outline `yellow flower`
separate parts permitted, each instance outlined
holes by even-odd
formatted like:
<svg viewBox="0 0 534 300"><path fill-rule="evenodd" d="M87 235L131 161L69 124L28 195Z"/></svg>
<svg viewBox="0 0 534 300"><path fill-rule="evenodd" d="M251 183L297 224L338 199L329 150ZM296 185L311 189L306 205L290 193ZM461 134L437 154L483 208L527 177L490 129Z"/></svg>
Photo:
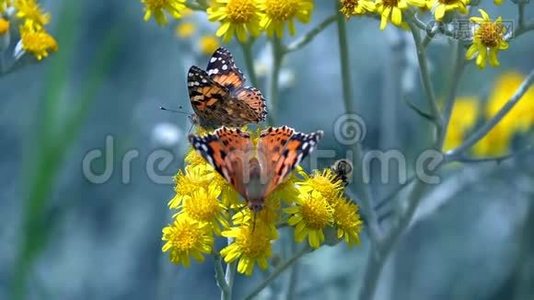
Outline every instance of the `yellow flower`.
<svg viewBox="0 0 534 300"><path fill-rule="evenodd" d="M504 1L505 0L495 0L493 1L495 5L502 5Z"/></svg>
<svg viewBox="0 0 534 300"><path fill-rule="evenodd" d="M0 0L0 13L3 13L11 3L11 0Z"/></svg>
<svg viewBox="0 0 534 300"><path fill-rule="evenodd" d="M285 209L285 212L291 215L288 221L289 225L295 226L295 240L298 242L302 242L307 236L309 245L314 248L318 248L325 238L323 230L326 227L332 225L333 221L333 215L334 211L328 200L320 193L316 191L312 191L311 193L301 193L296 201L296 205Z"/></svg>
<svg viewBox="0 0 534 300"><path fill-rule="evenodd" d="M239 259L237 267L238 272L247 275L251 275L255 264L258 264L260 268L265 269L268 267L268 259L271 255L272 251L271 242L277 238L276 230L272 230L270 225L259 221L255 223L254 231L251 224L244 224L238 227L235 227L222 233L225 237L233 239L233 243L222 249L220 253L226 263L230 263L238 259Z"/></svg>
<svg viewBox="0 0 534 300"><path fill-rule="evenodd" d="M380 29L383 30L386 28L388 21L397 26L401 26L403 22L402 17L403 11L407 9L409 4L410 5L421 7L426 6L425 0L378 0L376 3L376 10L381 16Z"/></svg>
<svg viewBox="0 0 534 300"><path fill-rule="evenodd" d="M254 226L254 222L261 222L264 224L268 224L275 228L280 218L280 203L279 199L269 199L265 200L263 209L258 212L254 215L255 213L247 207L243 205L241 205L240 209L234 214L233 219L234 224L248 224Z"/></svg>
<svg viewBox="0 0 534 300"><path fill-rule="evenodd" d="M467 14L467 6L471 0L427 0L427 7L433 10L434 14L436 20L441 21L447 12L457 10L463 14Z"/></svg>
<svg viewBox="0 0 534 300"><path fill-rule="evenodd" d="M260 25L266 31L269 36L271 36L275 33L280 38L283 36L285 23L287 23L290 35L294 35L296 31L294 21L295 18L303 23L308 23L311 19L311 15L314 5L313 0L265 0L261 3L260 8L264 13Z"/></svg>
<svg viewBox="0 0 534 300"><path fill-rule="evenodd" d="M2 36L9 32L10 24L10 22L6 20L5 19L0 17L0 36Z"/></svg>
<svg viewBox="0 0 534 300"><path fill-rule="evenodd" d="M221 24L216 33L217 36L222 37L224 42L230 41L234 35L237 36L238 40L243 42L247 40L249 36L258 36L260 32L260 25L259 27L261 13L258 7L258 0L213 0L207 11L209 21L219 21Z"/></svg>
<svg viewBox="0 0 534 300"><path fill-rule="evenodd" d="M361 15L370 12L374 12L375 8L375 3L370 0L340 0L340 7L341 5L340 12L347 18L357 15Z"/></svg>
<svg viewBox="0 0 534 300"><path fill-rule="evenodd" d="M50 22L50 14L43 11L35 0L14 0L14 6L17 12L16 15L18 18L23 19L28 23L35 27L37 29L39 29Z"/></svg>
<svg viewBox="0 0 534 300"><path fill-rule="evenodd" d="M194 35L194 34L196 30L196 25L192 22L182 22L176 26L175 31L176 36L177 36L181 38L188 38Z"/></svg>
<svg viewBox="0 0 534 300"><path fill-rule="evenodd" d="M500 65L497 56L499 50L504 50L509 47L508 43L503 39L506 33L506 28L502 22L502 17L498 17L493 23L488 15L483 9L478 9L483 18L477 17L471 17L470 21L478 25L475 29L473 43L466 52L466 59L473 59L476 55L476 63L479 68L484 68L488 59L491 66L496 67Z"/></svg>
<svg viewBox="0 0 534 300"><path fill-rule="evenodd" d="M474 154L478 156L495 156L502 155L507 153L514 134L529 130L534 124L534 88L530 87L520 100L506 116L482 139L474 146ZM485 111L485 118L488 119L494 116L505 104L515 92L524 79L523 75L513 71L506 72L499 77L492 91L491 91Z"/></svg>
<svg viewBox="0 0 534 300"><path fill-rule="evenodd" d="M176 195L170 200L168 205L172 209L180 207L184 199L188 196L192 196L194 192L200 188L208 186L213 180L215 174L211 166L203 165L198 165L196 166L189 166L185 168L185 173L180 169L175 177L176 184L175 189Z"/></svg>
<svg viewBox="0 0 534 300"><path fill-rule="evenodd" d="M214 169L213 168L197 151L191 148L190 148L184 159L185 163L190 167L203 166Z"/></svg>
<svg viewBox="0 0 534 300"><path fill-rule="evenodd" d="M228 220L228 213L226 212L226 208L223 204L219 202L218 198L221 192L221 188L211 183L207 188L203 187L200 187L189 196L185 197L183 205L183 213L190 218L203 223L209 223L214 232L220 235L221 229L229 227Z"/></svg>
<svg viewBox="0 0 534 300"><path fill-rule="evenodd" d="M201 53L205 55L210 55L215 52L216 49L220 47L219 40L214 36L209 35L205 35L200 38L199 43L199 48Z"/></svg>
<svg viewBox="0 0 534 300"><path fill-rule="evenodd" d="M201 262L204 260L203 254L208 254L212 251L213 241L213 237L210 233L209 227L184 216L180 216L175 219L173 224L163 228L163 234L162 239L165 243L162 248L163 253L164 252L170 251L170 258L171 262L178 264L182 263L187 268L190 264L190 256Z"/></svg>
<svg viewBox="0 0 534 300"><path fill-rule="evenodd" d="M467 132L473 128L477 120L478 114L478 100L474 97L458 97L455 101L454 105L447 129L447 134L443 148L446 151L451 150L459 146L463 141Z"/></svg>
<svg viewBox="0 0 534 300"><path fill-rule="evenodd" d="M308 193L314 191L319 192L328 202L332 201L341 195L344 189L343 182L337 178L336 174L329 168L322 171L315 170L310 176L303 172L299 173L304 177L303 181L297 183L300 193Z"/></svg>
<svg viewBox="0 0 534 300"><path fill-rule="evenodd" d="M144 16L144 20L147 21L153 16L156 21L158 25L164 25L168 23L166 12L176 19L180 18L182 16L182 12L186 9L185 2L187 0L140 0L145 6L144 8L145 12Z"/></svg>
<svg viewBox="0 0 534 300"><path fill-rule="evenodd" d="M22 26L20 27L21 39L20 45L24 51L33 54L38 60L42 60L43 58L48 56L49 52L54 52L58 50L58 46L56 40L43 29L37 29L31 25L31 23L27 22Z"/></svg>
<svg viewBox="0 0 534 300"><path fill-rule="evenodd" d="M352 245L359 244L360 240L359 236L363 227L363 223L360 218L357 205L351 201L346 199L342 197L340 197L335 200L333 204L334 212L333 218L337 229L337 239L343 239L347 244Z"/></svg>

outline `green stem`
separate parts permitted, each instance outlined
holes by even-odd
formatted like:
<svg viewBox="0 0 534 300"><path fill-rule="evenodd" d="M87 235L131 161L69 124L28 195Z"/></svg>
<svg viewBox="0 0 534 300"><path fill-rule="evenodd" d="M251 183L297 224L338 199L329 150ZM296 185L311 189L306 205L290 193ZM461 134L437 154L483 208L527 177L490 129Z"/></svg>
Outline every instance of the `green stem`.
<svg viewBox="0 0 534 300"><path fill-rule="evenodd" d="M276 122L276 118L278 107L279 85L279 78L281 67L282 61L284 56L283 47L279 38L275 34L272 39L272 48L273 64L271 72L270 80L269 97L268 99L271 103L270 111L268 115L268 121L270 125L274 125Z"/></svg>
<svg viewBox="0 0 534 300"><path fill-rule="evenodd" d="M352 102L351 78L349 52L347 40L346 21L344 16L338 10L337 21L338 37L339 41L340 61L342 83L343 101L346 114L353 114L355 111ZM359 195L361 199L362 209L365 213L368 223L370 236L373 241L376 241L380 235L380 230L378 225L377 218L372 206L371 192L368 185L363 180L361 175L355 174L354 179L354 183L359 190ZM354 161L361 162L363 154L361 143L357 142L351 146L354 156Z"/></svg>
<svg viewBox="0 0 534 300"><path fill-rule="evenodd" d="M275 279L288 268L294 264L300 258L307 253L311 251L310 247L306 244L307 245L296 253L289 259L283 263L278 267L262 282L251 291L244 299L251 299L258 295L262 290L266 287Z"/></svg>
<svg viewBox="0 0 534 300"><path fill-rule="evenodd" d="M437 149L441 150L445 141L447 133L448 126L454 105L459 84L461 76L463 72L465 64L464 53L462 42L456 41L455 42L453 53L453 68L451 74L449 90L445 101L445 105L443 113L443 127L441 132L441 136L438 137L438 142L436 146Z"/></svg>
<svg viewBox="0 0 534 300"><path fill-rule="evenodd" d="M299 39L293 42L283 49L286 54L287 53L295 51L301 49L314 39L314 37L320 33L330 25L336 21L338 15L332 15L324 20Z"/></svg>
<svg viewBox="0 0 534 300"><path fill-rule="evenodd" d="M424 45L423 45L418 27L414 25L414 18L407 14L405 14L408 20L408 25L410 28L415 43L420 72L421 77L427 100L431 109L431 113L435 123L438 134L439 137L441 134L443 123L438 107L435 95L431 81L430 76L429 68L427 63L426 52Z"/></svg>
<svg viewBox="0 0 534 300"><path fill-rule="evenodd" d="M252 51L252 49L254 42L253 38L251 38L246 42L240 42L240 44L242 48L246 66L250 82L251 82L252 86L259 88L259 86L256 74L254 67L254 57Z"/></svg>
<svg viewBox="0 0 534 300"><path fill-rule="evenodd" d="M495 127L522 98L534 81L534 70L532 70L519 87L511 98L507 102L499 111L494 117L489 120L480 128L467 138L464 143L457 148L447 153L447 160L454 160L461 156L466 151L474 145L480 140L487 135L489 131Z"/></svg>
<svg viewBox="0 0 534 300"><path fill-rule="evenodd" d="M221 299L225 300L227 299L231 299L231 291L229 287L225 278L225 274L223 270L222 263L222 258L219 254L214 254L215 272L215 277L217 284L219 287L221 291Z"/></svg>

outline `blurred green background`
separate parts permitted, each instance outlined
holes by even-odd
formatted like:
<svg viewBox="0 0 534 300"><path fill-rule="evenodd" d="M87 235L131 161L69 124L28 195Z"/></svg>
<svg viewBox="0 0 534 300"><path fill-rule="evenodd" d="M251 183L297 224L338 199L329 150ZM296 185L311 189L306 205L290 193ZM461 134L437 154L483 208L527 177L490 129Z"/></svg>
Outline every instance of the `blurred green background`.
<svg viewBox="0 0 534 300"><path fill-rule="evenodd" d="M146 172L146 160L154 150L165 149L176 157L168 168L156 171L160 175L174 175L181 165L190 126L187 115L161 112L159 105L191 112L185 81L186 70L193 64L204 66L209 58L198 49L199 33L213 33L217 27L200 14L188 17L198 26L197 34L187 39L176 38L173 25L162 29L153 22L144 23L142 4L137 1L43 1L42 5L54 16L49 31L58 39L59 51L41 63L27 66L0 79L0 300L16 295L31 299L179 299L187 297L201 299L218 297L211 260L186 268L172 265L161 251L161 229L170 219L167 202L173 195L172 184L155 183ZM450 167L441 173L442 183L432 188L418 211L416 219L389 259L381 277L376 299L532 299L534 294L534 155L532 151L498 164L494 162ZM424 107L426 103L420 84L412 38L409 34L392 28L380 33L377 20L359 17L348 22L353 90L358 114L364 118L367 132L363 145L366 150L398 149L411 161L431 143L431 125L406 105L405 98ZM301 131L323 129L327 135L318 148L335 150L337 158L344 157L346 149L333 138L333 123L343 112L336 30L332 25L304 49L286 56L277 125L289 125ZM355 298L360 287L369 247L365 233L360 247L324 247L302 259L298 269L297 298L332 299ZM511 43L510 49L500 54L501 68L480 70L469 64L461 82L459 94L485 99L499 74L509 69L526 74L534 67L534 35L527 33ZM114 137L113 174L105 183L94 184L83 175L82 162L87 153L95 149L105 150L106 136ZM444 98L450 62L450 48L446 39L437 39L429 48L432 77L439 98ZM317 1L312 24L297 26L298 36L333 13L333 3ZM382 198L398 187L398 183L380 184L380 173L373 171L372 191L376 199ZM260 271L251 278L238 276L235 287L237 299L263 278ZM139 157L133 160L129 183L123 183L121 158L130 150L138 150ZM254 46L258 69L270 66L265 38L261 38ZM510 19L516 18L515 7L509 3L497 8L488 2L488 13ZM261 297L277 299L286 275ZM245 71L241 49L236 43L226 45L234 54L238 65ZM389 203L379 209L385 227L394 204ZM94 173L103 173L106 162L102 158L93 164ZM534 17L534 4L526 5L528 19ZM260 90L267 87L266 78L260 77ZM525 144L533 144L531 135Z"/></svg>

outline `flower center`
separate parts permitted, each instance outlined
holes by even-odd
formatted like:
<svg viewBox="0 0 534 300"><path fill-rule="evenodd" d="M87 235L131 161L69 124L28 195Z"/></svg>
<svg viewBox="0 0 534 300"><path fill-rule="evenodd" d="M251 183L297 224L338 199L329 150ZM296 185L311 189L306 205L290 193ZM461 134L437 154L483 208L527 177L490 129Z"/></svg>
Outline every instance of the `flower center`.
<svg viewBox="0 0 534 300"><path fill-rule="evenodd" d="M323 197L318 198L314 198L310 197L308 201L304 202L301 209L302 216L307 226L313 229L320 229L328 225L332 212L333 211L329 210L328 204Z"/></svg>
<svg viewBox="0 0 534 300"><path fill-rule="evenodd" d="M505 32L505 27L499 23L495 23L487 22L480 25L476 32L477 37L478 37L483 45L489 48L494 48L498 46L502 40L503 35Z"/></svg>
<svg viewBox="0 0 534 300"><path fill-rule="evenodd" d="M251 226L241 232L241 235L236 239L236 243L238 243L239 247L242 251L244 256L252 258L259 257L265 254L266 250L270 247L270 239L268 235L268 230L261 228L257 228L260 226L256 226L255 230L253 232Z"/></svg>
<svg viewBox="0 0 534 300"><path fill-rule="evenodd" d="M219 211L219 207L218 202L216 197L212 197L209 195L204 194L203 196L201 193L200 197L192 197L186 200L184 204L184 210L188 215L194 219L207 222L212 221Z"/></svg>
<svg viewBox="0 0 534 300"><path fill-rule="evenodd" d="M299 6L298 0L266 0L265 2L266 14L275 20L280 21L285 21L295 16L298 10Z"/></svg>
<svg viewBox="0 0 534 300"><path fill-rule="evenodd" d="M229 19L234 23L246 23L251 21L254 16L256 9L254 2L250 0L229 0L229 1L226 7Z"/></svg>
<svg viewBox="0 0 534 300"><path fill-rule="evenodd" d="M397 7L398 3L398 0L383 0L383 5L387 7Z"/></svg>
<svg viewBox="0 0 534 300"><path fill-rule="evenodd" d="M194 248L198 242L200 237L203 235L200 229L194 226L188 226L185 223L184 226L179 227L177 231L173 234L172 239L172 243L173 247L174 247L180 251L186 251Z"/></svg>
<svg viewBox="0 0 534 300"><path fill-rule="evenodd" d="M440 2L438 3L447 4L451 4L456 3L461 1L457 0L437 0Z"/></svg>

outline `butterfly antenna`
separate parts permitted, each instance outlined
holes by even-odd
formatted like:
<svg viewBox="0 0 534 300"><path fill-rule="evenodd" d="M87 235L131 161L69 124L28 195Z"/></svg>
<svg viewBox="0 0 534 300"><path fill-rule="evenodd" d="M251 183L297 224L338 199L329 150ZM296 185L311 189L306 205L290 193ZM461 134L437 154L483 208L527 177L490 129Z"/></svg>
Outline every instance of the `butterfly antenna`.
<svg viewBox="0 0 534 300"><path fill-rule="evenodd" d="M176 113L190 115L190 113L185 112L178 110L171 109L161 106L160 105L160 110ZM180 106L179 109L182 109L182 106Z"/></svg>

